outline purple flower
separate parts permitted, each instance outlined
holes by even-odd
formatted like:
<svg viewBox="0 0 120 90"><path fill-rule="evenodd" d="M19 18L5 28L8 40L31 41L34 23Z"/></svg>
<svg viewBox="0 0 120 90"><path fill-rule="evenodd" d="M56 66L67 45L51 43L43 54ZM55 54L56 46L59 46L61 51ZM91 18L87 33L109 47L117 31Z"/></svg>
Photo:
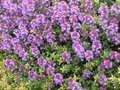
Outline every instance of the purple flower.
<svg viewBox="0 0 120 90"><path fill-rule="evenodd" d="M44 24L45 22L45 18L44 14L37 14L36 17L36 19L40 20L37 22Z"/></svg>
<svg viewBox="0 0 120 90"><path fill-rule="evenodd" d="M118 21L116 17L115 18L111 18L110 23L109 21L110 24L115 23L113 24L118 24Z"/></svg>
<svg viewBox="0 0 120 90"><path fill-rule="evenodd" d="M79 31L78 33L75 29L72 33L71 31L71 37L73 41L79 41L80 40L80 36Z"/></svg>
<svg viewBox="0 0 120 90"><path fill-rule="evenodd" d="M80 14L79 12L78 19L84 24L88 24L89 25L95 23L95 21L93 17L94 16L88 15L90 14L86 14L82 12Z"/></svg>
<svg viewBox="0 0 120 90"><path fill-rule="evenodd" d="M82 23L84 24L88 24L89 25L95 23L95 21L93 17L93 16L85 14L87 15L83 16L83 20Z"/></svg>
<svg viewBox="0 0 120 90"><path fill-rule="evenodd" d="M110 60L106 59L104 59L103 64L105 69L113 68L112 67L112 62Z"/></svg>
<svg viewBox="0 0 120 90"><path fill-rule="evenodd" d="M48 68L50 66L51 67L55 67L56 65L57 64L53 61L48 61L47 64Z"/></svg>
<svg viewBox="0 0 120 90"><path fill-rule="evenodd" d="M79 5L80 1L81 0L69 0L69 5L71 5L72 7L72 5L76 6Z"/></svg>
<svg viewBox="0 0 120 90"><path fill-rule="evenodd" d="M63 15L62 16L58 18L59 23L61 24L65 22L66 22L66 17L67 16Z"/></svg>
<svg viewBox="0 0 120 90"><path fill-rule="evenodd" d="M105 68L103 63L99 65L98 68L100 70L104 70Z"/></svg>
<svg viewBox="0 0 120 90"><path fill-rule="evenodd" d="M99 36L98 31L99 33L98 29L94 30L91 30L89 34L91 36L89 36L91 40L92 41L98 39Z"/></svg>
<svg viewBox="0 0 120 90"><path fill-rule="evenodd" d="M118 62L120 62L120 53L117 53L115 57L115 60Z"/></svg>
<svg viewBox="0 0 120 90"><path fill-rule="evenodd" d="M24 36L27 36L29 33L29 31L25 28L21 29L19 31L22 36L26 35Z"/></svg>
<svg viewBox="0 0 120 90"><path fill-rule="evenodd" d="M69 21L72 23L76 22L77 20L77 16L75 15L70 15L69 17Z"/></svg>
<svg viewBox="0 0 120 90"><path fill-rule="evenodd" d="M63 82L63 78L62 74L58 73L57 72L54 76L54 80L55 84L61 84Z"/></svg>
<svg viewBox="0 0 120 90"><path fill-rule="evenodd" d="M23 61L26 61L28 57L28 53L26 52L24 47L23 46L18 44L14 44L13 47L13 51L14 49L15 53L19 55L19 57L21 57Z"/></svg>
<svg viewBox="0 0 120 90"><path fill-rule="evenodd" d="M107 36L113 36L117 34L118 30L118 25L113 23L110 25L109 25L106 31Z"/></svg>
<svg viewBox="0 0 120 90"><path fill-rule="evenodd" d="M49 74L53 76L54 74L54 67L48 66L46 70L47 74Z"/></svg>
<svg viewBox="0 0 120 90"><path fill-rule="evenodd" d="M38 25L39 27L39 20L35 18L36 19L33 19L30 23L30 24L33 29L37 27Z"/></svg>
<svg viewBox="0 0 120 90"><path fill-rule="evenodd" d="M4 65L5 63L5 65L8 70L13 70L11 71L15 70L16 66L14 61L8 57L5 59Z"/></svg>
<svg viewBox="0 0 120 90"><path fill-rule="evenodd" d="M51 2L50 0L42 0L42 4L46 6L49 6Z"/></svg>
<svg viewBox="0 0 120 90"><path fill-rule="evenodd" d="M20 42L19 38L11 38L10 42L14 47L14 45L19 43Z"/></svg>
<svg viewBox="0 0 120 90"><path fill-rule="evenodd" d="M108 28L109 18L107 15L104 19L102 16L99 16L98 19L99 25L104 29L102 30L106 30Z"/></svg>
<svg viewBox="0 0 120 90"><path fill-rule="evenodd" d="M117 61L115 62L120 62L120 53L115 51L112 51L109 53L110 59Z"/></svg>
<svg viewBox="0 0 120 90"><path fill-rule="evenodd" d="M82 88L80 83L77 82L71 78L69 78L67 82L68 82L68 89L71 90L83 90L83 88Z"/></svg>
<svg viewBox="0 0 120 90"><path fill-rule="evenodd" d="M81 22L85 19L83 18L86 14L82 12L81 11L78 15L78 20L80 20Z"/></svg>
<svg viewBox="0 0 120 90"><path fill-rule="evenodd" d="M83 71L83 75L81 76L88 78L90 77L91 73L88 69L86 69Z"/></svg>
<svg viewBox="0 0 120 90"><path fill-rule="evenodd" d="M65 62L70 63L71 59L71 56L69 52L65 51L64 51L61 56L62 56L62 58Z"/></svg>
<svg viewBox="0 0 120 90"><path fill-rule="evenodd" d="M1 36L1 37L5 43L5 41L10 41L11 40L11 36L8 34L3 32Z"/></svg>
<svg viewBox="0 0 120 90"><path fill-rule="evenodd" d="M32 70L31 69L28 73L28 76L31 81L35 81L37 76L37 75L36 71Z"/></svg>
<svg viewBox="0 0 120 90"><path fill-rule="evenodd" d="M3 8L8 9L9 9L9 7L11 3L11 1L9 0L5 0L2 4Z"/></svg>
<svg viewBox="0 0 120 90"><path fill-rule="evenodd" d="M84 54L85 54L85 59L88 61L90 61L94 58L93 53L91 50L87 50Z"/></svg>
<svg viewBox="0 0 120 90"><path fill-rule="evenodd" d="M24 27L22 27L19 29L14 29L13 31L13 35L14 33L16 37L20 39L25 39L25 38L29 33L30 32L26 29L25 25Z"/></svg>
<svg viewBox="0 0 120 90"><path fill-rule="evenodd" d="M59 8L58 6L59 10L60 11L64 13L64 14L68 12L69 7L67 3L64 1L60 1L62 2L58 2L60 6Z"/></svg>
<svg viewBox="0 0 120 90"><path fill-rule="evenodd" d="M120 34L116 34L113 38L113 43L114 41L115 45L120 45Z"/></svg>
<svg viewBox="0 0 120 90"><path fill-rule="evenodd" d="M67 41L69 39L69 35L66 33L62 33L59 35L60 41Z"/></svg>
<svg viewBox="0 0 120 90"><path fill-rule="evenodd" d="M62 32L66 32L69 33L70 31L70 24L67 22L63 22L65 23L60 24L62 31Z"/></svg>
<svg viewBox="0 0 120 90"><path fill-rule="evenodd" d="M107 81L107 77L104 75L100 75L98 81L101 85L105 85L106 81Z"/></svg>
<svg viewBox="0 0 120 90"><path fill-rule="evenodd" d="M36 37L32 34L29 34L27 38L27 42L30 43L32 43L36 41Z"/></svg>
<svg viewBox="0 0 120 90"><path fill-rule="evenodd" d="M26 71L26 67L24 65L20 65L19 70L20 71Z"/></svg>
<svg viewBox="0 0 120 90"><path fill-rule="evenodd" d="M75 52L84 52L85 50L82 44L78 42L74 42L72 46Z"/></svg>
<svg viewBox="0 0 120 90"><path fill-rule="evenodd" d="M73 22L72 26L73 30L76 30L80 28L80 23L76 22Z"/></svg>
<svg viewBox="0 0 120 90"><path fill-rule="evenodd" d="M119 15L120 13L120 6L116 4L113 4L110 9L111 14L114 15Z"/></svg>
<svg viewBox="0 0 120 90"><path fill-rule="evenodd" d="M44 69L47 63L47 61L42 57L41 57L37 59L37 62L40 68Z"/></svg>
<svg viewBox="0 0 120 90"><path fill-rule="evenodd" d="M92 4L92 0L86 0L84 5L83 6L84 10L86 11L90 11L92 7L93 3Z"/></svg>
<svg viewBox="0 0 120 90"><path fill-rule="evenodd" d="M46 31L45 34L45 38L47 42L51 45L53 45L55 40L55 35L50 31Z"/></svg>
<svg viewBox="0 0 120 90"><path fill-rule="evenodd" d="M33 44L30 46L30 50L34 57L37 57L40 53L39 49L38 48L38 47Z"/></svg>
<svg viewBox="0 0 120 90"><path fill-rule="evenodd" d="M108 15L109 11L108 6L104 4L102 6L101 4L98 10L98 11L102 17L106 17Z"/></svg>
<svg viewBox="0 0 120 90"><path fill-rule="evenodd" d="M110 59L115 59L115 58L117 54L117 52L115 51L111 51L109 54Z"/></svg>
<svg viewBox="0 0 120 90"><path fill-rule="evenodd" d="M42 44L43 44L43 37L41 35L37 34L35 36L35 42L38 46Z"/></svg>
<svg viewBox="0 0 120 90"><path fill-rule="evenodd" d="M16 13L16 14L20 12L20 7L16 4L11 3L9 9L9 11L11 14Z"/></svg>
<svg viewBox="0 0 120 90"><path fill-rule="evenodd" d="M74 42L72 46L72 47L74 50L77 56L79 56L81 60L84 58L84 54L85 50L83 46L83 45L78 42Z"/></svg>
<svg viewBox="0 0 120 90"><path fill-rule="evenodd" d="M80 11L78 6L71 6L70 9L70 14L73 15L78 15Z"/></svg>
<svg viewBox="0 0 120 90"><path fill-rule="evenodd" d="M23 15L30 15L30 13L32 13L35 9L35 1L33 0L22 0L21 6L23 7L21 8L22 10Z"/></svg>
<svg viewBox="0 0 120 90"><path fill-rule="evenodd" d="M6 51L6 50L9 51L11 50L11 46L7 41L3 41L2 43L1 41L2 49Z"/></svg>
<svg viewBox="0 0 120 90"><path fill-rule="evenodd" d="M28 55L28 53L23 50L21 50L18 54L22 59L23 61L27 61Z"/></svg>
<svg viewBox="0 0 120 90"><path fill-rule="evenodd" d="M13 33L18 39L20 36L20 34L19 29L15 29L14 28Z"/></svg>
<svg viewBox="0 0 120 90"><path fill-rule="evenodd" d="M58 20L60 23L63 23L61 21L64 21L64 20L67 17L63 14L63 12L58 11L56 15L56 20ZM63 19L63 20L62 20Z"/></svg>
<svg viewBox="0 0 120 90"><path fill-rule="evenodd" d="M52 8L51 22L53 23L57 21L59 21L59 23L63 23L65 20L65 18L69 10L69 8L68 4L64 1L59 1L61 2L56 2L56 3Z"/></svg>
<svg viewBox="0 0 120 90"><path fill-rule="evenodd" d="M102 49L102 45L100 41L98 40L94 40L92 43L92 51L96 52L95 53L95 54L99 54L101 49Z"/></svg>

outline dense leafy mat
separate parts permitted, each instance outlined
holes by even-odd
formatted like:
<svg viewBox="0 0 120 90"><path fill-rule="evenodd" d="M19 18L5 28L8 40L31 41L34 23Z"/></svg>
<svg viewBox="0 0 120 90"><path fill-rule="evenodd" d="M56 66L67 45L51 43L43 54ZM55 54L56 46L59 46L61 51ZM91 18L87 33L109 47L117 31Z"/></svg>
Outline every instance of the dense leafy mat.
<svg viewBox="0 0 120 90"><path fill-rule="evenodd" d="M0 0L0 90L120 90L120 0Z"/></svg>

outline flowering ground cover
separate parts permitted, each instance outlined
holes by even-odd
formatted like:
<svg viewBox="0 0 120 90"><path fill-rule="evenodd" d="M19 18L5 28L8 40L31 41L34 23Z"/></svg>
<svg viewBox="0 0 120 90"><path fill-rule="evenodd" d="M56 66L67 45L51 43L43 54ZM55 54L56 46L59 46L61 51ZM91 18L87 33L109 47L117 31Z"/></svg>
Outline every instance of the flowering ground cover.
<svg viewBox="0 0 120 90"><path fill-rule="evenodd" d="M120 0L0 0L0 90L120 90Z"/></svg>

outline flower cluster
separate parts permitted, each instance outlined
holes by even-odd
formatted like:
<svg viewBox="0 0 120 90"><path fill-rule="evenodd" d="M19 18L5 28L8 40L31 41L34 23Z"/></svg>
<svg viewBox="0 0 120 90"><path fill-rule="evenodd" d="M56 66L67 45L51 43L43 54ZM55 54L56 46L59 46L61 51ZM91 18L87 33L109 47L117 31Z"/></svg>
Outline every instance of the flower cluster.
<svg viewBox="0 0 120 90"><path fill-rule="evenodd" d="M85 59L88 61L92 60L94 57L93 52L91 50L87 50L84 54L85 54Z"/></svg>
<svg viewBox="0 0 120 90"><path fill-rule="evenodd" d="M95 54L99 55L100 53L101 48L102 50L102 45L100 41L98 40L94 40L92 43L92 51L96 53Z"/></svg>
<svg viewBox="0 0 120 90"><path fill-rule="evenodd" d="M59 73L56 73L54 76L54 80L56 84L61 84L63 80L63 76Z"/></svg>
<svg viewBox="0 0 120 90"><path fill-rule="evenodd" d="M105 85L106 81L107 81L107 77L104 75L100 75L99 78L98 82L101 84Z"/></svg>
<svg viewBox="0 0 120 90"><path fill-rule="evenodd" d="M5 61L5 65L7 69L12 70L12 71L15 70L16 66L15 63L11 58L7 57Z"/></svg>
<svg viewBox="0 0 120 90"><path fill-rule="evenodd" d="M89 78L91 73L90 72L88 69L86 69L83 71L83 75L81 76L88 78Z"/></svg>
<svg viewBox="0 0 120 90"><path fill-rule="evenodd" d="M65 62L70 63L71 59L71 56L69 52L65 51L62 53L62 58Z"/></svg>
<svg viewBox="0 0 120 90"><path fill-rule="evenodd" d="M115 62L120 62L120 53L115 51L111 51L109 54L109 55L111 59L117 61Z"/></svg>
<svg viewBox="0 0 120 90"><path fill-rule="evenodd" d="M69 78L68 81L68 89L73 90L82 90L84 88L82 88L80 83L77 82L71 78Z"/></svg>
<svg viewBox="0 0 120 90"><path fill-rule="evenodd" d="M19 77L23 78L29 77L26 79L33 81L33 88L38 89L34 85L38 85L37 80L41 83L43 83L47 86L42 86L41 85L39 89L60 90L64 88L64 90L84 90L81 86L86 86L84 87L90 89L93 87L89 87L90 83L92 85L98 86L98 89L102 90L107 89L110 85L106 83L108 79L112 74L114 67L118 68L120 60L120 47L119 49L120 43L120 6L116 3L111 3L111 5L103 3L98 5L97 1L89 0L2 0L0 3L0 59L4 60L4 64L7 70L11 71ZM115 76L119 76L119 74L114 74ZM94 83L99 83L99 86ZM89 80L85 82L85 79ZM40 85L44 84L39 84Z"/></svg>
<svg viewBox="0 0 120 90"><path fill-rule="evenodd" d="M40 53L39 49L34 45L31 45L30 48L31 53L32 51L33 56L38 56Z"/></svg>
<svg viewBox="0 0 120 90"><path fill-rule="evenodd" d="M81 60L84 59L84 54L85 50L82 44L78 42L74 42L72 46L77 56L80 57Z"/></svg>
<svg viewBox="0 0 120 90"><path fill-rule="evenodd" d="M39 57L41 58L38 58L37 62L40 68L44 69L47 63L47 62L43 57Z"/></svg>
<svg viewBox="0 0 120 90"><path fill-rule="evenodd" d="M31 81L37 80L36 79L37 73L33 70L32 70L28 72L28 76Z"/></svg>
<svg viewBox="0 0 120 90"><path fill-rule="evenodd" d="M107 69L112 68L112 62L110 60L106 59L105 58L100 66L101 69Z"/></svg>

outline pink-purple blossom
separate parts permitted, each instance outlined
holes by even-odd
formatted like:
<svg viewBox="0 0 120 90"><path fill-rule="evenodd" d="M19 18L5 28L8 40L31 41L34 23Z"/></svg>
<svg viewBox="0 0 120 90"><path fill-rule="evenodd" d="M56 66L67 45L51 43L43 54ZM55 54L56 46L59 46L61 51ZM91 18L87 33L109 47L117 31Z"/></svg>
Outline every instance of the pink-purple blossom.
<svg viewBox="0 0 120 90"><path fill-rule="evenodd" d="M94 57L94 55L92 51L90 50L89 50L85 51L84 55L85 53L85 58L87 61L91 61Z"/></svg>
<svg viewBox="0 0 120 90"><path fill-rule="evenodd" d="M12 71L16 69L16 67L15 62L10 58L8 57L6 58L4 63L7 69Z"/></svg>
<svg viewBox="0 0 120 90"><path fill-rule="evenodd" d="M104 75L100 75L98 81L101 85L105 85L106 81L107 81L107 77Z"/></svg>
<svg viewBox="0 0 120 90"><path fill-rule="evenodd" d="M28 77L31 81L35 81L37 77L37 75L36 71L32 70L31 69L28 73Z"/></svg>
<svg viewBox="0 0 120 90"><path fill-rule="evenodd" d="M62 84L63 80L63 75L59 73L56 73L54 76L54 80L55 84Z"/></svg>
<svg viewBox="0 0 120 90"><path fill-rule="evenodd" d="M84 72L83 73L82 76L88 78L89 78L91 74L90 70L86 69L82 71Z"/></svg>
<svg viewBox="0 0 120 90"><path fill-rule="evenodd" d="M45 69L46 65L47 65L47 61L42 57L41 57L37 59L37 64L38 64L40 68Z"/></svg>
<svg viewBox="0 0 120 90"><path fill-rule="evenodd" d="M71 61L71 54L69 52L65 51L61 54L62 59L69 64Z"/></svg>

